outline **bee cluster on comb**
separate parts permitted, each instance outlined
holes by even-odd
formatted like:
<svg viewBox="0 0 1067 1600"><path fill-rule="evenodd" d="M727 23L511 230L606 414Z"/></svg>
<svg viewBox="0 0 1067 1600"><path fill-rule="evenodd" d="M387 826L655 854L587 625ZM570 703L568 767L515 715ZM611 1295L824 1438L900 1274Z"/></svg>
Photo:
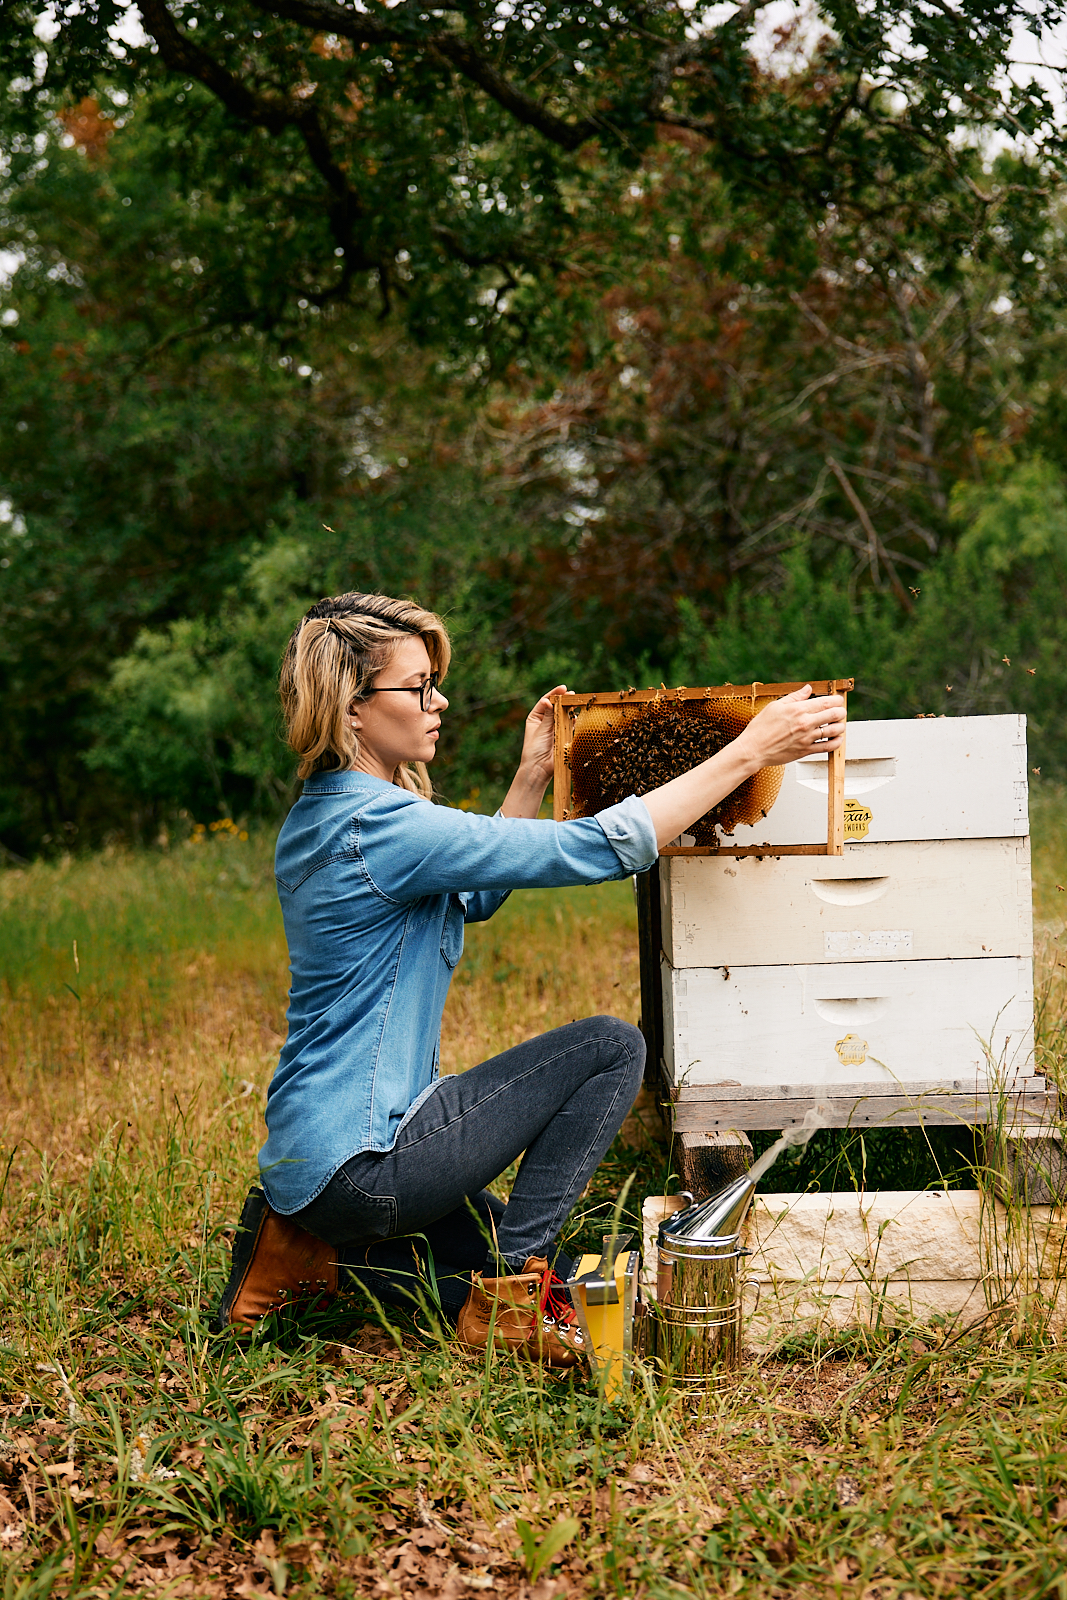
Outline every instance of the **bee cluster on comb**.
<svg viewBox="0 0 1067 1600"><path fill-rule="evenodd" d="M631 794L644 795L720 752L773 697L749 696L681 698L677 691L653 699L627 700L615 705L588 704L579 711L566 757L571 779L570 816L591 816ZM767 767L746 781L694 824L688 832L697 845L715 848L721 834L730 835L738 824L753 824L766 815L779 794L783 769Z"/></svg>

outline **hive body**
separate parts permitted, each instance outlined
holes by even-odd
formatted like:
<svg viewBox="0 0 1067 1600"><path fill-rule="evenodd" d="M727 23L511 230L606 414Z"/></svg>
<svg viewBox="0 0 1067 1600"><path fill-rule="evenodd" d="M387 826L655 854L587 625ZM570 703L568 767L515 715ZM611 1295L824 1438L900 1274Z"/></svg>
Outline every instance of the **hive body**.
<svg viewBox="0 0 1067 1600"><path fill-rule="evenodd" d="M1005 717L850 723L847 735L844 850L840 859L779 855L665 857L659 862L655 913L658 996L643 988L644 1012L659 1011L654 1043L673 1104L676 1131L786 1127L817 1102L831 1124L988 1121L996 1098L1007 1090L1009 1117L1040 1122L1054 1113L1053 1098L1034 1069L1031 882L1027 818L1025 719ZM736 835L818 838L826 803L826 759L787 766L776 803L757 827L739 822Z"/></svg>
<svg viewBox="0 0 1067 1600"><path fill-rule="evenodd" d="M1026 837L1029 831L1025 716L1005 715L987 717L925 718L885 721L848 721L844 768L846 811L845 842L886 843ZM816 842L824 835L827 797L827 757L814 756L785 767L780 792L767 825L738 825L736 843L753 844L777 838Z"/></svg>

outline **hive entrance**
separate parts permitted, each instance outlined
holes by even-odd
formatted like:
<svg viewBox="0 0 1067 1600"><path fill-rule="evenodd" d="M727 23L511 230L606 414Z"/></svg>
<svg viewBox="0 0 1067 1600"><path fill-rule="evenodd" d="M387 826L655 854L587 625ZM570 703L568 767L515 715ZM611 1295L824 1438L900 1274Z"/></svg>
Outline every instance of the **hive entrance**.
<svg viewBox="0 0 1067 1600"><path fill-rule="evenodd" d="M569 750L572 816L591 816L632 794L644 795L718 753L741 733L756 713L770 702L770 698L663 699L615 706L596 704L579 710ZM752 825L768 814L781 788L783 768L769 766L748 779L687 830L697 846L717 846L719 834L730 835L738 824Z"/></svg>
<svg viewBox="0 0 1067 1600"><path fill-rule="evenodd" d="M720 752L772 701L803 685L754 683L751 687L686 688L565 695L556 699L554 813L556 820L592 816L632 794L645 795ZM783 768L769 766L750 777L689 828L682 843L667 847L664 853L765 853L840 854L842 849L844 749L832 753L828 805L828 832L826 846L787 842L754 846L732 846L725 843L739 826L753 826L769 815L782 786ZM845 693L854 685L852 679L812 682L814 695Z"/></svg>

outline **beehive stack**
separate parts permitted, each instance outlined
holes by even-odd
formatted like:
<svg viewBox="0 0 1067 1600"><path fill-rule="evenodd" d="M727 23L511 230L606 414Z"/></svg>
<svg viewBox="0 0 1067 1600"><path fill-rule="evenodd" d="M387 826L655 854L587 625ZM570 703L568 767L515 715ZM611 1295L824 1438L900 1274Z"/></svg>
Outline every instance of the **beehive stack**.
<svg viewBox="0 0 1067 1600"><path fill-rule="evenodd" d="M805 855L677 856L661 859L658 870L662 1013L661 1066L673 1100L676 1131L785 1127L815 1101L833 1125L989 1120L991 1096L1008 1089L1010 1117L1034 1123L1054 1118L1054 1100L1034 1070L1031 896L1024 717L997 717L849 723L845 769L845 848L840 858ZM819 756L786 767L780 794L767 821L737 826L736 839L818 839L826 812L827 760Z"/></svg>

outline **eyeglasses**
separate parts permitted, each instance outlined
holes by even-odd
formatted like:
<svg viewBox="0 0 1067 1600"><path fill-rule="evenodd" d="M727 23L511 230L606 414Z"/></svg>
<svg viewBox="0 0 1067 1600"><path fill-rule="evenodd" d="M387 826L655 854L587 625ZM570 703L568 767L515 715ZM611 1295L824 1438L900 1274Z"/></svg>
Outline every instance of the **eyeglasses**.
<svg viewBox="0 0 1067 1600"><path fill-rule="evenodd" d="M382 692L398 692L415 693L419 695L420 705L420 710L424 712L430 708L434 694L438 688L439 676L438 672L433 671L427 679L416 685L408 686L400 686L376 687L367 692L371 694Z"/></svg>

